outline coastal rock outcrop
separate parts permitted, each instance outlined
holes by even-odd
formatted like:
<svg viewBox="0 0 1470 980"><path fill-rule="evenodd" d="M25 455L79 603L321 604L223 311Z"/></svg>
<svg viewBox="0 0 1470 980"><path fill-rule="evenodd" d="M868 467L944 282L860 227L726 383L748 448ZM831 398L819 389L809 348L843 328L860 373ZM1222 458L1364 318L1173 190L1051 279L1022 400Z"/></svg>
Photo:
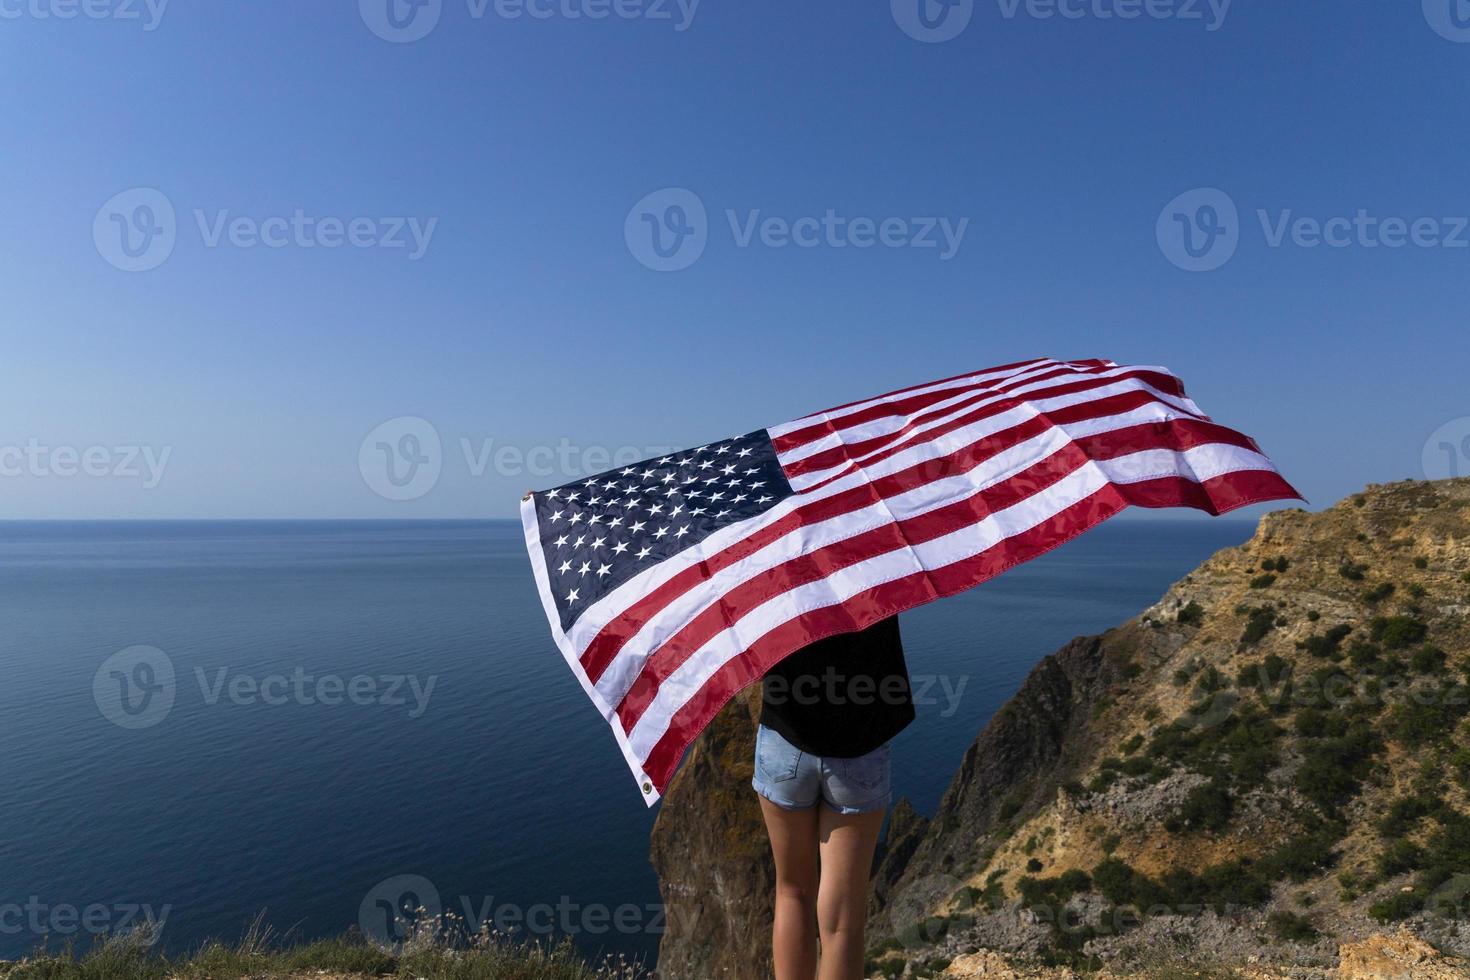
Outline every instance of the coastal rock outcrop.
<svg viewBox="0 0 1470 980"><path fill-rule="evenodd" d="M966 752L933 818L897 806L875 869L868 976L1151 976L1161 969L1198 969L1201 976L1336 978L1461 976L1470 950L1470 479L1375 485L1319 513L1283 509L1264 516L1249 542L1219 552L1171 587L1153 607L1101 636L1077 638L1039 664ZM660 973L671 978L767 976L771 873L758 810L748 788L754 708L746 702L697 743L668 796L654 832L654 852L671 910Z"/></svg>

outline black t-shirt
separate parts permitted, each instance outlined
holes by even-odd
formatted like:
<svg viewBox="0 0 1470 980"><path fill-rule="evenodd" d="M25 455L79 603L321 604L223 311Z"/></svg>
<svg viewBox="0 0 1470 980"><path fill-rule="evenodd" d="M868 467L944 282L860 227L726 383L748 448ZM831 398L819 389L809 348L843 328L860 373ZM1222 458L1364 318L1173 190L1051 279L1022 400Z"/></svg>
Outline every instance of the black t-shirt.
<svg viewBox="0 0 1470 980"><path fill-rule="evenodd" d="M761 723L779 733L799 749L815 755L848 758L864 755L883 745L916 717L896 616L878 622L863 631L829 636L793 653L765 674Z"/></svg>

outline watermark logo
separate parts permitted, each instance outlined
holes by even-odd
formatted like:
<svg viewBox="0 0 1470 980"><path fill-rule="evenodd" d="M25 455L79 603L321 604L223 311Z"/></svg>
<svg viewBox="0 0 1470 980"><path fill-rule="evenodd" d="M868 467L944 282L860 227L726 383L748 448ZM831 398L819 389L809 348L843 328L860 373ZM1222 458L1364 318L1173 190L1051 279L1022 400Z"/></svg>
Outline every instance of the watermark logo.
<svg viewBox="0 0 1470 980"><path fill-rule="evenodd" d="M527 18L544 21L556 19L569 21L617 19L627 21L639 20L672 22L676 32L682 33L691 27L701 0L466 0L472 20L481 20L491 8L498 18L508 20Z"/></svg>
<svg viewBox="0 0 1470 980"><path fill-rule="evenodd" d="M944 905L962 885L958 879L946 874L936 874L923 877L912 883L890 907L888 913L891 934L906 947L926 946L935 943L945 934L948 923L935 911Z"/></svg>
<svg viewBox="0 0 1470 980"><path fill-rule="evenodd" d="M646 446L625 445L614 447L596 444L580 446L563 436L556 445L542 444L526 447L510 444L497 445L494 438L481 438L477 446L470 438L460 437L458 441L467 471L471 477L480 478L491 472L502 477L562 478L571 479L607 471L678 452L681 448L666 445Z"/></svg>
<svg viewBox="0 0 1470 980"><path fill-rule="evenodd" d="M231 668L226 666L215 670L212 679L203 668L196 667L194 672L204 703L213 707L223 698L236 705L284 706L288 705L336 707L345 704L360 706L409 707L407 718L418 719L426 713L439 675L430 675L424 680L413 674L356 675L349 677L331 673L316 675L307 673L304 667L297 666L289 674L275 673L258 677L243 673L232 673Z"/></svg>
<svg viewBox="0 0 1470 980"><path fill-rule="evenodd" d="M382 946L399 946L409 938L418 922L438 919L444 912L438 889L428 879L418 875L405 874L390 878L376 885L363 899L359 908L358 925L363 934Z"/></svg>
<svg viewBox="0 0 1470 980"><path fill-rule="evenodd" d="M810 706L819 704L868 706L876 703L895 706L911 704L916 707L941 706L940 717L949 718L957 712L969 680L969 675L913 674L905 684L903 677L889 676L880 681L868 675L849 675L830 665L820 674L804 674L791 678L781 675L766 677L763 695L767 704L792 704Z"/></svg>
<svg viewBox="0 0 1470 980"><path fill-rule="evenodd" d="M709 225L706 209L700 197L686 188L672 187L659 190L645 196L630 210L625 220L624 235L629 252L644 266L658 272L680 271L692 265L702 256L708 241Z"/></svg>
<svg viewBox="0 0 1470 980"><path fill-rule="evenodd" d="M1408 246L1424 249L1464 249L1470 246L1470 239L1466 233L1470 223L1470 217L1460 216L1406 218L1398 216L1378 216L1361 207L1352 216L1340 215L1326 218L1298 215L1290 208L1273 214L1262 208L1256 212L1267 246L1277 250L1288 244L1302 249L1331 248L1396 249Z"/></svg>
<svg viewBox="0 0 1470 980"><path fill-rule="evenodd" d="M963 33L971 21L974 11L974 0L890 0L891 13L896 24L911 38L924 43L940 43L951 40Z"/></svg>
<svg viewBox="0 0 1470 980"><path fill-rule="evenodd" d="M1174 721L1174 725L1180 729L1201 731L1215 728L1231 718L1240 699L1238 694L1232 691L1219 691L1209 696L1208 699L1196 704L1182 714Z"/></svg>
<svg viewBox="0 0 1470 980"><path fill-rule="evenodd" d="M833 250L873 248L935 250L940 261L948 261L957 255L969 225L969 218L891 216L880 218L844 215L830 208L819 214L790 217L764 214L761 209L725 209L723 213L733 246L741 250L759 247L776 250L825 248ZM685 188L666 188L642 198L625 219L624 235L629 250L643 266L663 273L687 269L703 254L712 231L703 200Z"/></svg>
<svg viewBox="0 0 1470 980"><path fill-rule="evenodd" d="M43 901L39 896L32 895L24 902L0 902L0 935L14 936L24 934L45 938L53 936L72 937L79 935L126 937L141 948L152 947L159 940L172 908L168 903L157 908L150 904L122 903L109 904L93 903L82 906L64 902L56 903Z"/></svg>
<svg viewBox="0 0 1470 980"><path fill-rule="evenodd" d="M300 207L290 213L262 217L234 214L230 209L191 209L192 223L204 248L333 250L341 248L403 250L408 261L417 261L425 255L438 225L438 217L421 218L414 216L338 216L313 214ZM157 268L171 256L182 232L172 201L156 188L134 188L115 195L98 210L93 222L93 240L98 253L111 265L126 272L144 272Z"/></svg>
<svg viewBox="0 0 1470 980"><path fill-rule="evenodd" d="M1213 33L1223 27L1233 0L995 0L1001 20L1012 21L1021 18L1038 21L1074 21L1085 20L1129 22L1142 19L1202 24L1207 32ZM939 43L955 39L967 29L974 14L974 0L890 0L891 13L896 24L909 37L925 43Z"/></svg>
<svg viewBox="0 0 1470 980"><path fill-rule="evenodd" d="M167 717L173 706L176 694L175 670L171 660L160 648L144 645L135 645L121 650L107 658L98 669L93 678L93 698L101 714L115 725L128 730L145 729L157 725Z"/></svg>
<svg viewBox="0 0 1470 980"><path fill-rule="evenodd" d="M1424 15L1431 28L1444 39L1459 43L1470 43L1470 0L1423 0L1423 9Z"/></svg>
<svg viewBox="0 0 1470 980"><path fill-rule="evenodd" d="M390 674L345 676L332 673L310 674L300 665L290 671L255 676L224 666L210 671L196 666L193 672L203 705L212 707L224 702L239 706L317 706L334 707L343 705L406 708L409 719L419 719L427 712L439 675ZM152 727L163 721L171 712L179 692L174 663L161 649L139 644L117 652L105 660L93 677L93 698L103 716L121 728L132 730Z"/></svg>
<svg viewBox="0 0 1470 980"><path fill-rule="evenodd" d="M1452 250L1470 249L1470 216L1431 216L1409 217L1378 214L1367 208L1325 217L1298 214L1293 208L1271 210L1258 208L1254 212L1264 246L1275 251L1289 247L1306 250L1331 249L1395 250L1405 248ZM1213 271L1231 260L1245 233L1234 199L1216 188L1200 188L1178 196L1162 210L1155 227L1160 250L1176 267L1194 272Z"/></svg>
<svg viewBox="0 0 1470 980"><path fill-rule="evenodd" d="M1470 476L1470 416L1463 416L1444 423L1429 436L1423 447L1421 460L1423 474L1427 480L1437 480Z"/></svg>
<svg viewBox="0 0 1470 980"><path fill-rule="evenodd" d="M132 445L105 446L49 445L32 436L24 445L0 445L0 477L62 478L77 477L132 479L139 480L143 489L154 489L160 484L172 453L172 446L159 447Z"/></svg>
<svg viewBox="0 0 1470 980"><path fill-rule="evenodd" d="M99 255L111 265L125 272L145 272L161 266L172 254L177 238L177 224L175 210L169 198L157 189L139 187L120 192L104 203L95 216L93 226L93 240Z"/></svg>
<svg viewBox="0 0 1470 980"><path fill-rule="evenodd" d="M1223 26L1233 0L997 0L1003 17L1010 21L1022 14L1034 20L1050 20L1056 18L1067 20L1130 21L1142 18L1158 21L1203 22L1206 32L1216 32Z"/></svg>
<svg viewBox="0 0 1470 980"><path fill-rule="evenodd" d="M1159 247L1166 258L1178 268L1192 272L1205 272L1220 268L1234 256L1240 241L1239 215L1235 203L1229 195L1217 188L1199 188L1181 194L1169 202L1160 213L1156 223L1156 236Z"/></svg>
<svg viewBox="0 0 1470 980"><path fill-rule="evenodd" d="M405 874L392 877L374 886L359 906L359 928L370 938L385 946L398 946L416 937L431 937L453 941L492 935L534 937L538 940L585 935L626 934L661 934L667 931L665 907L661 903L609 905L579 902L564 894L553 902L519 903L499 900L493 895L473 896L465 894L443 898L432 882L420 875Z"/></svg>
<svg viewBox="0 0 1470 980"><path fill-rule="evenodd" d="M169 0L0 0L0 20L19 20L25 18L36 20L73 20L80 16L93 21L108 20L123 22L141 21L143 32L152 32L160 25Z"/></svg>
<svg viewBox="0 0 1470 980"><path fill-rule="evenodd" d="M360 445L358 457L359 470L365 483L372 491L389 500L404 501L420 498L432 490L438 481L442 470L442 446L438 432L430 422L417 416L404 416L385 421L368 433Z"/></svg>
<svg viewBox="0 0 1470 980"><path fill-rule="evenodd" d="M459 452L445 454L437 428L424 418L405 416L385 421L370 432L359 445L358 458L359 472L369 489L389 500L412 500L426 495L438 482L446 465L458 466L460 459L469 478L480 479L490 476L532 480L538 485L549 481L559 483L624 467L680 451L680 447L665 445L611 445L574 443L564 436L555 444L518 445L487 437L461 436L456 440Z"/></svg>
<svg viewBox="0 0 1470 980"><path fill-rule="evenodd" d="M359 12L364 23L372 33L384 40L394 43L410 43L422 39L435 29L442 15L443 0L359 0Z"/></svg>
<svg viewBox="0 0 1470 980"><path fill-rule="evenodd" d="M1449 919L1463 919L1470 910L1470 873L1460 872L1454 874L1427 897L1424 908L1427 913Z"/></svg>
<svg viewBox="0 0 1470 980"><path fill-rule="evenodd" d="M610 19L628 21L671 22L676 32L682 33L692 26L700 0L465 0L466 13L471 21L479 22L492 14L497 20L514 21L526 19L538 21L598 21ZM359 12L363 22L374 35L393 43L408 43L420 40L437 28L443 13L443 0L359 0Z"/></svg>

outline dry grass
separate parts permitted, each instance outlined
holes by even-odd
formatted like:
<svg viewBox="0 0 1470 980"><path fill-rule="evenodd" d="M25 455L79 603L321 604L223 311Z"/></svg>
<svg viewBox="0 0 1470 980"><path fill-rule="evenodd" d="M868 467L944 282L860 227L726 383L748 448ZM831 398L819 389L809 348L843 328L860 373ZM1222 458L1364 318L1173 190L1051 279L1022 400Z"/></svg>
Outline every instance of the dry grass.
<svg viewBox="0 0 1470 980"><path fill-rule="evenodd" d="M173 957L154 951L153 939L146 930L102 941L89 950L42 951L17 963L0 965L0 980L348 980L394 977L421 980L636 980L647 975L641 967L621 958L590 966L568 942L555 946L518 942L490 932L466 937L444 918L410 928L410 938L400 947L388 949L354 936L302 944L280 944L258 920L237 945L210 942L188 956Z"/></svg>

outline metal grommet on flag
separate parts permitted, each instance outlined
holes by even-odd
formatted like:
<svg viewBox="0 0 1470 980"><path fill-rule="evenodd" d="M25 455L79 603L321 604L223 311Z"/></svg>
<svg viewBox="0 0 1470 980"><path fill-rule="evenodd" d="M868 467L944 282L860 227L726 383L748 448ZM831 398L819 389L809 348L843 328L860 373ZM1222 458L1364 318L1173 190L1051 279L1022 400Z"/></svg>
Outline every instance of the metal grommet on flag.
<svg viewBox="0 0 1470 980"><path fill-rule="evenodd" d="M645 795L651 793L653 788L650 782L644 781L642 785L642 789Z"/></svg>

